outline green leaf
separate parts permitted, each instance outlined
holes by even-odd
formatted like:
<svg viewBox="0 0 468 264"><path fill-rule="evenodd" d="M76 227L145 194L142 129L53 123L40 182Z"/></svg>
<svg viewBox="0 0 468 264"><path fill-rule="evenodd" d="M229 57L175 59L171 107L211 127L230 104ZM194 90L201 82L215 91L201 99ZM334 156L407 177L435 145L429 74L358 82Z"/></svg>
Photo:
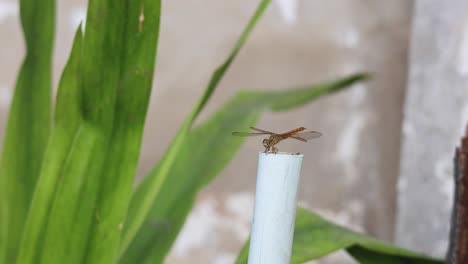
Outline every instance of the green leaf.
<svg viewBox="0 0 468 264"><path fill-rule="evenodd" d="M27 214L45 150L49 135L50 119L51 75L51 67L55 14L55 2L51 0L40 1L30 0L21 0L20 5L20 13L24 34L26 50L26 56L19 72L14 95L10 111L0 164L0 263L14 263L17 255L18 248Z"/></svg>
<svg viewBox="0 0 468 264"><path fill-rule="evenodd" d="M198 191L209 182L214 179L233 157L241 145L245 138L232 136L231 131L241 130L253 125L258 120L260 113L266 110L281 111L301 106L323 95L340 90L356 82L364 79L365 75L355 75L348 78L326 84L307 86L295 89L270 92L261 92L251 91L241 92L231 100L211 117L189 133L187 139L180 150L167 178L164 182L160 191L156 197L154 205L143 226L138 233L132 244L122 259L121 263L161 263L170 248L193 205L194 200ZM148 177L155 177L159 172L157 166ZM142 185L147 184L143 180Z"/></svg>
<svg viewBox="0 0 468 264"><path fill-rule="evenodd" d="M161 190L162 185L166 179L175 160L186 139L193 122L196 118L207 102L216 88L219 82L225 74L227 70L243 45L256 24L266 9L271 0L262 0L253 16L239 38L227 59L213 73L204 93L182 125L162 159L158 167L157 172L146 178L145 183L140 185L132 197L132 199L129 210L129 215L131 216L125 224L124 234L121 251L124 252L138 231L155 201L155 198Z"/></svg>
<svg viewBox="0 0 468 264"><path fill-rule="evenodd" d="M79 69L80 73L81 110L82 120L76 133L71 147L63 166L62 176L58 183L45 234L45 242L41 252L42 263L84 263L93 226L100 219L96 208L99 192L102 186L105 164L111 143L118 86L119 86L124 55L124 40L128 17L127 9L130 1L90 0L88 6L88 10Z"/></svg>
<svg viewBox="0 0 468 264"><path fill-rule="evenodd" d="M390 245L344 228L327 221L319 216L302 208L297 208L291 263L302 263L322 257L341 249L347 250L353 257L361 263L368 264L442 264L442 260L433 259L429 257ZM247 263L249 241L247 241L236 261L237 264Z"/></svg>
<svg viewBox="0 0 468 264"><path fill-rule="evenodd" d="M84 252L82 251L86 246L88 235L87 230L92 218L91 214L93 208L89 205L90 193L93 191L97 192L97 186L91 184L96 182L86 178L86 173L95 171L102 160L92 154L99 151L103 144L105 144L105 140L99 130L87 123L81 124L74 138L71 148L67 154L56 190L55 197L50 213L45 234L45 242L42 248L41 255L41 263L64 263L64 259L68 259L67 263L82 263L81 259Z"/></svg>
<svg viewBox="0 0 468 264"><path fill-rule="evenodd" d="M36 187L24 231L18 263L36 263L43 246L44 229L53 199L57 183L63 170L63 164L70 150L75 135L81 122L79 70L79 66L82 44L82 37L81 26L76 33L74 42L70 57L61 77L57 97L54 125L49 143L44 157L44 161Z"/></svg>
<svg viewBox="0 0 468 264"><path fill-rule="evenodd" d="M125 43L125 52L122 63L120 80L115 111L115 118L109 153L105 162L104 177L96 212L99 218L95 223L91 236L88 253L85 263L115 263L119 253L121 233L133 189L134 178L136 174L146 114L151 91L159 31L160 11L160 0L146 0L142 1L131 1L127 9L128 15L128 22L126 26Z"/></svg>

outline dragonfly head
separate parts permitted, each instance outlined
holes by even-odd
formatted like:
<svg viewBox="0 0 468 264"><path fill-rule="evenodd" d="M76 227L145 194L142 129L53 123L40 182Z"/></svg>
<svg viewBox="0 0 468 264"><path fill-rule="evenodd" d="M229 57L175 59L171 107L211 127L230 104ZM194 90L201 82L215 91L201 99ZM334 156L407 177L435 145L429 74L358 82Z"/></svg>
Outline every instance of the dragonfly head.
<svg viewBox="0 0 468 264"><path fill-rule="evenodd" d="M270 147L271 141L270 139L264 139L263 142L263 146L266 148Z"/></svg>

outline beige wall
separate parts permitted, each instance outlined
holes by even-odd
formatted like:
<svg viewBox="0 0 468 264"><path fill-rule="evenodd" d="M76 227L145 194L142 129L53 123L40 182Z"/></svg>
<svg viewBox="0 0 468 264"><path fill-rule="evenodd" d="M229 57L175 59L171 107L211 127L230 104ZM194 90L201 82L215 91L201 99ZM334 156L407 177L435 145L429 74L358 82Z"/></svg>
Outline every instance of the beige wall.
<svg viewBox="0 0 468 264"><path fill-rule="evenodd" d="M205 117L240 89L278 89L327 80L360 70L370 71L374 76L371 81L296 110L279 114L265 114L257 126L281 132L300 125L323 132L323 137L311 143L285 142L280 145L281 150L299 151L305 154L300 202L336 220L390 241L394 230L395 186L398 169L401 118L405 79L409 27L412 1L325 1L297 0L297 8L288 19L278 2L271 6L242 51L201 117ZM202 92L213 69L224 59L252 13L258 1L218 1L214 0L192 1L163 1L163 18L154 88L146 130L139 174L144 175L160 157L183 119ZM216 181L200 194L195 208L167 263L230 263L249 232L255 180L257 153L261 148L259 140L253 139L246 143L237 156ZM0 121L2 134L6 120L8 105L17 70L24 54L17 14L17 1L0 0L0 33L1 39L0 60ZM75 28L85 13L85 1L59 1L54 71L56 82L67 58Z"/></svg>

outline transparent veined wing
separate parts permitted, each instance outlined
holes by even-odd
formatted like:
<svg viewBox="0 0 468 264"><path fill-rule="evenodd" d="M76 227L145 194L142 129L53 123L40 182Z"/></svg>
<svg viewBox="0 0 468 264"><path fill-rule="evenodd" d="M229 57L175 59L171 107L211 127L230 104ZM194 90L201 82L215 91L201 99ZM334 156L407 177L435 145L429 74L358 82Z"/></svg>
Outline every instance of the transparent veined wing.
<svg viewBox="0 0 468 264"><path fill-rule="evenodd" d="M233 132L232 135L235 136L253 136L266 135L270 135L267 133L251 132Z"/></svg>
<svg viewBox="0 0 468 264"><path fill-rule="evenodd" d="M308 140L320 137L323 134L317 131L303 131L305 132L300 132L290 137L292 138L306 142Z"/></svg>
<svg viewBox="0 0 468 264"><path fill-rule="evenodd" d="M251 129L265 134L277 134L269 131L268 131L253 127L250 127Z"/></svg>

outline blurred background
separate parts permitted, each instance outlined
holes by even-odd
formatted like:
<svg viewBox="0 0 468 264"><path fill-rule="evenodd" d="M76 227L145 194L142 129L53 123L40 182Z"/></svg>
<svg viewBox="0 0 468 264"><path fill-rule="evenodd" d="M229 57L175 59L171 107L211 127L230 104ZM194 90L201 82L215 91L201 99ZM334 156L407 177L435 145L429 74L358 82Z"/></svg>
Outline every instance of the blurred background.
<svg viewBox="0 0 468 264"><path fill-rule="evenodd" d="M296 0L276 0L269 8L200 117L201 121L241 89L273 90L326 81L363 71L372 73L372 79L343 92L326 97L299 109L279 114L266 113L258 124L260 128L280 132L301 126L322 132L324 137L306 144L298 141L282 142L279 150L305 153L299 200L300 204L336 222L385 240L442 258L447 248L448 228L452 198L452 157L468 115L468 3L461 0L441 1ZM201 94L213 69L225 58L260 1L212 0L195 1L167 0L163 2L160 40L154 85L142 151L139 178L146 174L159 159L183 120ZM249 233L252 213L258 150L262 150L260 139L248 139L236 157L214 182L199 194L196 205L172 250L166 263L232 263ZM24 48L19 21L18 0L0 0L0 32L2 48L0 54L0 133L3 133L17 73L24 54ZM86 14L86 1L82 0L58 1L54 65L55 88L69 53L75 30ZM318 260L318 263L354 263L343 252Z"/></svg>

